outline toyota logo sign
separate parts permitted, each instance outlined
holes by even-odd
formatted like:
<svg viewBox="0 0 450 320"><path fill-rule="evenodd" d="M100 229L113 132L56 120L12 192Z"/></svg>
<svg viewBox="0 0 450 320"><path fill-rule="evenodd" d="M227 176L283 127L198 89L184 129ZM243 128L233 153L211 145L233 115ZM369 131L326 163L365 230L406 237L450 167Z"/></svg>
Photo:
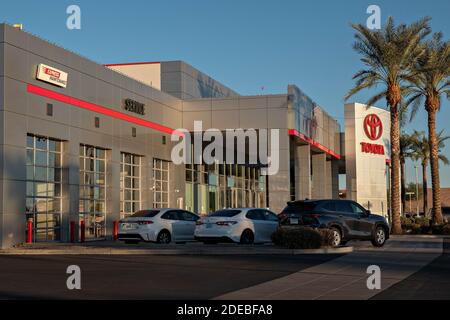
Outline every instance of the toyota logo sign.
<svg viewBox="0 0 450 320"><path fill-rule="evenodd" d="M370 114L365 117L364 122L364 130L367 137L372 140L378 140L381 136L383 132L383 128L381 120L376 114Z"/></svg>

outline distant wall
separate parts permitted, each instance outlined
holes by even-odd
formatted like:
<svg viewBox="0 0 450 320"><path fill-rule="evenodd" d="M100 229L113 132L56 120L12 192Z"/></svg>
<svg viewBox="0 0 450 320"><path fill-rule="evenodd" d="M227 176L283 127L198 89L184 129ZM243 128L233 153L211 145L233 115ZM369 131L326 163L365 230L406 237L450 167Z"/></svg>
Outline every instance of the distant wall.
<svg viewBox="0 0 450 320"><path fill-rule="evenodd" d="M203 98L215 98L224 97L237 96L239 94L204 73L201 72L183 61L169 61L167 62L161 62L161 90L174 96L184 100Z"/></svg>
<svg viewBox="0 0 450 320"><path fill-rule="evenodd" d="M107 65L106 66L111 69L117 71L131 78L139 81L152 87L156 89L161 90L161 66L159 62L146 62L144 63L115 64Z"/></svg>

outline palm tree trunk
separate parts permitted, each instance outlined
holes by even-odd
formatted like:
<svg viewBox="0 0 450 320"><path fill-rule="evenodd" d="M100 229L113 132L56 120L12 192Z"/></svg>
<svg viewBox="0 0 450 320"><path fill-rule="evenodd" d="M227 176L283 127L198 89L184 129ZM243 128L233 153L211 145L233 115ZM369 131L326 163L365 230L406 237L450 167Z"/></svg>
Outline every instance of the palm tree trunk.
<svg viewBox="0 0 450 320"><path fill-rule="evenodd" d="M443 222L441 203L440 181L439 172L439 150L437 137L436 132L436 108L428 108L428 124L430 155L430 161L432 184L432 203L433 207L432 212L432 219L434 224L442 224Z"/></svg>
<svg viewBox="0 0 450 320"><path fill-rule="evenodd" d="M401 161L401 194L402 212L404 216L406 209L406 194L405 169L405 161L403 158Z"/></svg>
<svg viewBox="0 0 450 320"><path fill-rule="evenodd" d="M391 107L391 126L390 130L391 140L391 160L392 164L391 181L391 199L392 221L392 230L393 234L402 234L402 231L400 217L400 138L399 119L399 115L398 110L396 105L393 107Z"/></svg>
<svg viewBox="0 0 450 320"><path fill-rule="evenodd" d="M424 215L425 217L428 211L428 196L427 177L427 162L422 162L422 169L423 181L422 185L423 189L423 209Z"/></svg>

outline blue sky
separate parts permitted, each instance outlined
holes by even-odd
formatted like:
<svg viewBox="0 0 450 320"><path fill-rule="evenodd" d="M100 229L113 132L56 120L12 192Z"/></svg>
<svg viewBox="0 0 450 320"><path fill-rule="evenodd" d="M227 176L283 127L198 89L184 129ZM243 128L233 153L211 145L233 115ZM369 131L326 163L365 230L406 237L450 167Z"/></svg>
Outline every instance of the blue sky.
<svg viewBox="0 0 450 320"><path fill-rule="evenodd" d="M361 68L359 57L352 51L353 33L349 23L365 23L368 16L366 10L369 5L375 4L381 7L382 23L391 15L396 21L409 23L427 15L432 17L431 27L436 31L443 31L446 40L450 34L450 25L448 17L450 10L450 0L409 1L405 0L387 1L367 1L359 0L331 1L317 0L313 1L213 0L176 0L153 1L145 0L109 1L103 0L67 1L63 0L19 1L2 0L0 6L0 21L12 23L23 23L26 30L100 63L109 63L139 61L183 60L205 72L242 94L264 94L286 92L287 85L292 83L297 85L343 124L343 96L353 84L352 75ZM66 7L72 4L80 5L82 15L82 30L71 30L66 29ZM439 115L438 128L445 129L449 136L450 103L446 100ZM426 129L426 114L422 110L408 127L407 131ZM450 167L441 167L442 186L450 187ZM365 102L373 91L367 91L356 96L353 101ZM408 181L415 181L413 164L408 162ZM450 142L444 151L450 159Z"/></svg>

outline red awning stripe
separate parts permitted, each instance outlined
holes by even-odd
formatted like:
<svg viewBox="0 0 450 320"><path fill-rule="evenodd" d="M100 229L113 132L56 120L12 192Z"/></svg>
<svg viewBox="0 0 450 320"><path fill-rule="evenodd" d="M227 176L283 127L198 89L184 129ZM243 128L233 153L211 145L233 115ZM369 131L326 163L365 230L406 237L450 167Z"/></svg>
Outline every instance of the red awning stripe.
<svg viewBox="0 0 450 320"><path fill-rule="evenodd" d="M341 155L335 152L319 143L308 137L302 133L299 132L295 129L289 129L288 132L289 135L299 137L300 139L321 150L337 159L341 159Z"/></svg>
<svg viewBox="0 0 450 320"><path fill-rule="evenodd" d="M75 98L50 90L37 86L28 83L27 87L27 91L34 94L52 99L61 102L84 109L125 121L141 126L149 128L163 133L169 134L173 133L179 136L184 136L183 133L171 128L149 121L145 120L111 109Z"/></svg>

